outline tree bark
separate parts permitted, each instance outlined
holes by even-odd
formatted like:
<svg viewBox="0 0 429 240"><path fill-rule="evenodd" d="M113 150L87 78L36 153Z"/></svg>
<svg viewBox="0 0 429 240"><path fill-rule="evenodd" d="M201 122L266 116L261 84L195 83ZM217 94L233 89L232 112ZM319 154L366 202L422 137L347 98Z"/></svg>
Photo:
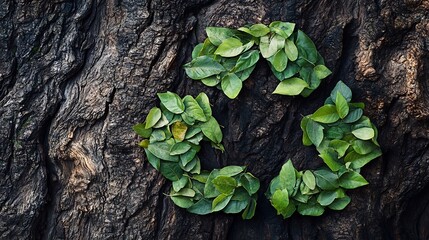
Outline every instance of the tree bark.
<svg viewBox="0 0 429 240"><path fill-rule="evenodd" d="M170 0L144 1L126 0L46 1L3 0L0 7L0 239L429 239L429 233L429 61L429 0L346 0L342 1L312 0ZM136 146L138 138L131 129L132 125L143 120L150 108L157 104L156 92L174 91L181 95L207 93L213 105L214 115L223 126L225 154L204 147L202 168L210 169L227 165L244 165L262 181L255 218L246 221L237 216L218 213L206 216L193 215L175 206L166 195L171 184L148 164L143 151ZM263 194L272 178L278 174L281 165L290 158L298 169L313 169L323 165L314 149L302 145L299 124L302 116L311 113L320 106L338 80L342 80L353 89L354 101L363 101L366 105L365 114L371 118L378 128L383 156L365 167L362 174L371 182L369 186L349 192L353 202L341 212L328 211L321 217L304 217L296 215L286 221L277 215ZM237 99L231 101L222 92L187 78L181 66L190 59L192 48L205 38L205 26L238 27L248 23L268 23L275 20L292 21L312 38L333 74L308 98L271 95L278 82L271 73L266 63L259 62Z"/></svg>

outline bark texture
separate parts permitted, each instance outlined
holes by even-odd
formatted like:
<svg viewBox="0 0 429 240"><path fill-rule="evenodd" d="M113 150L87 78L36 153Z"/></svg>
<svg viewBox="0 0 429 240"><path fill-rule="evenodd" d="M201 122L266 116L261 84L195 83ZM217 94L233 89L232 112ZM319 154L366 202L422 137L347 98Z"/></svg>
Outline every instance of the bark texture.
<svg viewBox="0 0 429 240"><path fill-rule="evenodd" d="M423 0L286 0L118 0L52 1L0 0L0 239L415 239L429 239L429 0ZM156 93L167 91L196 95L202 91L206 92L214 106L214 114L223 127L226 154L203 148L203 167L207 169L235 164L248 166L248 170L261 180L261 191L255 218L244 222L240 217L223 214L196 216L178 208L164 195L171 185L147 163L143 151L136 146L138 139L131 129L132 125L143 120L151 107L157 104ZM315 168L321 165L315 150L302 145L299 124L302 115L309 114L321 105L338 80L342 80L352 88L355 101L365 101L366 113L378 127L383 156L363 169L363 175L371 182L369 186L349 192L353 202L342 212L327 211L322 217L304 217L296 215L286 221L279 218L262 193L285 161L290 158L299 169ZM277 96L271 94L278 82L264 62L259 63L237 99L230 100L220 92L187 78L181 66L189 60L192 48L205 38L204 29L208 26L238 27L248 23L268 23L275 20L293 21L312 38L333 73L309 98Z"/></svg>

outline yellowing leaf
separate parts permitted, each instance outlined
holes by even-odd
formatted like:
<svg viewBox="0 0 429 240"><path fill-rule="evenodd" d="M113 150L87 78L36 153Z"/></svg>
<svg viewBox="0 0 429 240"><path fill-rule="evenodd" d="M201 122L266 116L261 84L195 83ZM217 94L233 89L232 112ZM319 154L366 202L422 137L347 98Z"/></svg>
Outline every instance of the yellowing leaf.
<svg viewBox="0 0 429 240"><path fill-rule="evenodd" d="M174 139L175 139L180 142L184 140L185 138L186 132L188 128L186 124L180 121L173 123L171 129L172 127L172 132Z"/></svg>

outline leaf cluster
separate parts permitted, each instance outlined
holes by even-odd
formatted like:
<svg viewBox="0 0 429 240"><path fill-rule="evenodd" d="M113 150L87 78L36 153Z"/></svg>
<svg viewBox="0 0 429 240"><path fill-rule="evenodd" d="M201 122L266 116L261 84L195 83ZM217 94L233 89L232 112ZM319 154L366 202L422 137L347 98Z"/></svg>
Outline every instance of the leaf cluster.
<svg viewBox="0 0 429 240"><path fill-rule="evenodd" d="M185 175L177 182L173 182L173 188L171 189L170 196L173 202L178 206L186 209L193 214L205 215L213 212L236 213L242 212L242 219L249 219L253 217L256 209L257 192L260 186L259 180L251 174L245 171L245 167L237 166L228 166L221 169L215 169L210 172L204 171L202 173L194 175Z"/></svg>
<svg viewBox="0 0 429 240"><path fill-rule="evenodd" d="M206 27L207 38L195 47L192 53L192 61L184 65L186 73L191 79L199 80L204 84L211 87L215 86L222 90L231 99L236 98L242 87L242 82L248 78L254 69L261 55L266 59L274 75L279 79L280 83L273 93L284 95L298 95L307 96L320 85L320 81L332 73L324 64L324 61L310 38L303 32L295 28L295 23L275 21L268 26L261 24L256 24L235 29L219 27Z"/></svg>
<svg viewBox="0 0 429 240"><path fill-rule="evenodd" d="M297 171L290 160L284 164L278 176L273 179L266 194L273 206L284 218L288 218L296 211L302 215L317 216L322 215L327 207L333 210L343 210L350 202L350 198L346 194L346 189L353 189L367 185L367 181L360 173L360 168L381 155L381 151L377 140L377 129L363 113L364 104L360 103L351 103L352 91L340 80L323 105L314 113L303 118L301 122L301 127L303 131L303 144L307 146L314 145L327 167L316 170Z"/></svg>
<svg viewBox="0 0 429 240"><path fill-rule="evenodd" d="M193 213L202 215L218 211L222 211L226 213L237 213L243 211L242 215L245 220L253 217L256 205L256 193L259 188L259 180L249 173L245 173L245 167L230 166L210 172L202 171L200 161L197 154L200 150L200 141L204 140L210 142L212 146L223 151L222 134L220 127L216 119L212 116L212 112L208 97L205 93L201 93L195 98L188 95L182 99L177 94L170 92L157 94L160 101L160 108L155 107L150 110L144 122L133 126L134 131L144 139L138 145L144 148L149 163L165 177L173 182L169 197L178 206L184 208Z"/></svg>
<svg viewBox="0 0 429 240"><path fill-rule="evenodd" d="M221 142L223 136L219 124L213 116L210 104L207 95L204 93L199 94L196 98L188 95L182 99L177 94L170 92L158 93L160 101L160 108L154 107L150 110L144 122L134 126L133 130L144 139L138 144L144 148L149 162L153 167L161 172L163 176L172 181L176 181L180 179L184 172L196 174L200 173L201 169L200 161L197 154L200 150L200 141L203 140L209 141L214 147L223 150Z"/></svg>

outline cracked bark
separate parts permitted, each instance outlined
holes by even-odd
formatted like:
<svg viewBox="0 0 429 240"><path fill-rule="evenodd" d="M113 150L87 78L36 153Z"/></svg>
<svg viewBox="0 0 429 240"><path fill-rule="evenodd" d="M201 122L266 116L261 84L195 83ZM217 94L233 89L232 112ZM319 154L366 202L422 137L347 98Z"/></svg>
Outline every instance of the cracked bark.
<svg viewBox="0 0 429 240"><path fill-rule="evenodd" d="M428 239L429 211L429 120L429 54L429 0L328 1L300 0L281 1L243 0L99 1L16 1L4 0L0 7L0 239L345 239ZM367 114L379 128L383 157L365 167L363 173L371 184L367 187L350 192L352 203L346 210L339 212L330 211L317 218L295 216L287 220L279 218L261 192L255 218L245 222L238 216L219 214L196 216L176 207L163 195L170 186L146 161L144 154L136 145L138 139L130 127L141 120L156 102L156 93L168 90L177 92L181 95L206 92L214 106L214 114L223 126L226 154L220 154L207 148L203 150L203 166L207 169L235 164L244 165L261 180L263 192L284 161L290 158L299 169L315 168L321 165L313 149L302 146L299 124L302 115L310 114L321 104L340 78L352 88L355 100L365 102ZM229 100L220 92L186 78L181 65L188 61L193 47L204 39L204 28L208 26L238 27L248 23L262 22L267 23L275 20L292 21L312 37L333 73L308 99L271 95L277 83L265 63L259 63L237 99Z"/></svg>

